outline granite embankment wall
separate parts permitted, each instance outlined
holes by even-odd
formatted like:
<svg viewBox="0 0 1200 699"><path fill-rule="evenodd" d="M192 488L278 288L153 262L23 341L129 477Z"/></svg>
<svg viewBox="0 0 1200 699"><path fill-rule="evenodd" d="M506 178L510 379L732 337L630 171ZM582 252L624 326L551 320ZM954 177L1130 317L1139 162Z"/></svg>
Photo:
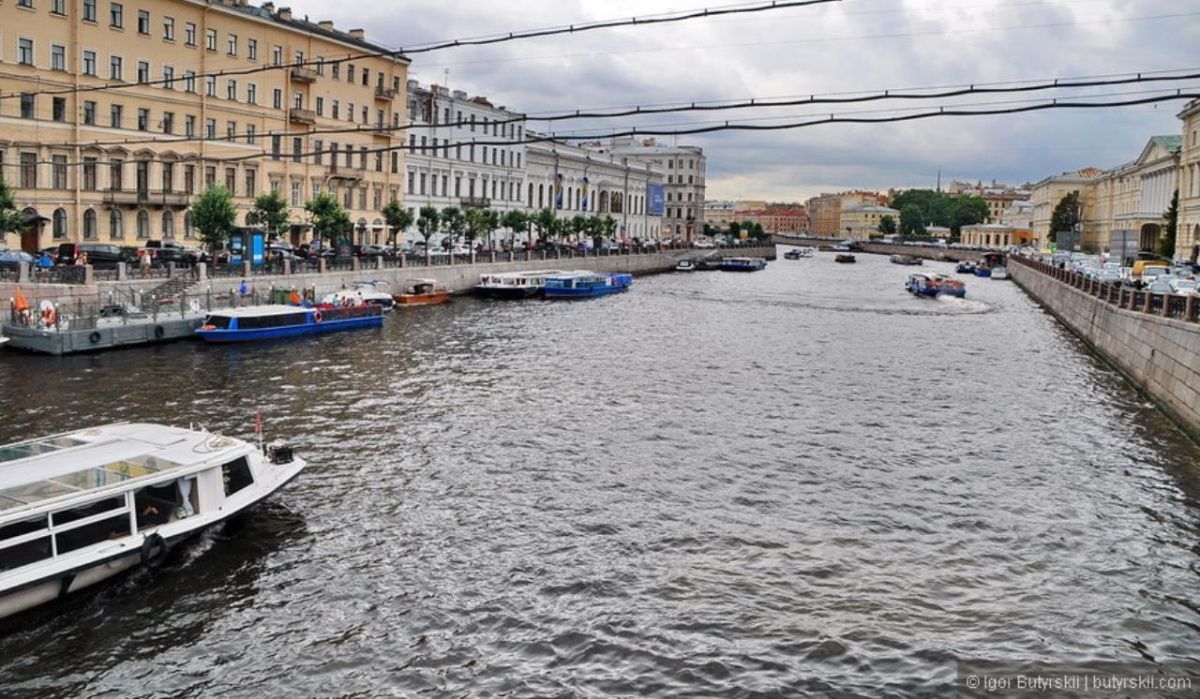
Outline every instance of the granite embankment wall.
<svg viewBox="0 0 1200 699"><path fill-rule="evenodd" d="M1071 330L1161 408L1195 439L1200 440L1200 323L1196 320L1200 299L1148 294L1130 289L1091 282L1071 273L1013 256L1008 267L1013 280L1035 300Z"/></svg>
<svg viewBox="0 0 1200 699"><path fill-rule="evenodd" d="M667 250L659 253L623 255L542 257L536 254L530 259L500 262L480 261L473 263L378 267L372 262L364 263L360 269L331 269L324 272L306 271L286 275L254 273L244 278L258 291L274 288L306 289L313 288L318 296L351 286L357 281L380 280L388 282L394 292L409 278L430 278L446 285L455 293L466 293L477 283L481 274L487 274L540 269L585 270L604 272L626 272L639 276L666 272L673 269L679 258L708 251ZM167 278L139 279L137 269L131 269L129 279L118 281L99 280L83 284L61 284L0 282L0 317L7 319L11 300L18 286L32 303L46 298L69 308L78 303L92 303L114 291L124 294L147 291L165 282ZM225 291L238 287L243 276L208 275L206 280L193 284L193 291ZM775 247L721 249L715 254L775 258ZM178 274L192 274L182 270Z"/></svg>

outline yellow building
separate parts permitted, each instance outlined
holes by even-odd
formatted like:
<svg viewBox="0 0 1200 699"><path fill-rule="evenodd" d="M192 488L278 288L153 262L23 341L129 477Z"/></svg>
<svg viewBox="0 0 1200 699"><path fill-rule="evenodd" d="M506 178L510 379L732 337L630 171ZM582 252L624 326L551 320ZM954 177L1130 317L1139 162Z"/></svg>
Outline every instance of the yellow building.
<svg viewBox="0 0 1200 699"><path fill-rule="evenodd" d="M1175 254L1175 258L1196 261L1200 255L1200 100L1195 100L1188 104L1178 116L1183 122L1179 156L1179 210Z"/></svg>
<svg viewBox="0 0 1200 699"><path fill-rule="evenodd" d="M268 3L256 8L238 0L223 3L192 0L140 0L136 3L89 0L0 0L0 166L29 222L27 229L3 242L32 251L62 241L97 240L136 245L149 238L194 238L188 207L193 197L218 182L234 192L241 220L254 196L274 188L286 195L294 222L304 221L303 203L319 192L334 192L355 222L360 242L377 240L383 230L379 210L389 199L402 197L403 151L375 151L404 144L406 134L374 128L403 124L408 59L401 57L361 57L387 51L366 41L362 29L340 31L329 22L310 23ZM291 231L294 243L303 235L299 225Z"/></svg>
<svg viewBox="0 0 1200 699"><path fill-rule="evenodd" d="M839 236L857 240L866 240L879 233L879 225L884 217L890 216L898 227L900 222L900 212L892 208L875 204L863 204L843 210L840 217Z"/></svg>
<svg viewBox="0 0 1200 699"><path fill-rule="evenodd" d="M834 194L822 194L806 201L805 206L809 219L809 232L815 235L827 237L844 236L845 229L842 223L842 211L863 205L886 205L889 199L887 195L883 195L876 192L856 191L850 191Z"/></svg>
<svg viewBox="0 0 1200 699"><path fill-rule="evenodd" d="M1032 221L1033 245L1039 247L1047 246L1050 241L1050 225L1054 209L1064 197L1072 193L1078 193L1080 206L1079 217L1081 228L1080 246L1095 249L1101 248L1100 230L1096 216L1095 202L1096 194L1096 181L1103 174L1095 168L1085 168L1078 171L1046 178L1034 185L1029 196L1033 207Z"/></svg>
<svg viewBox="0 0 1200 699"><path fill-rule="evenodd" d="M1109 247L1123 235L1140 250L1155 251L1162 233L1166 212L1175 189L1181 138L1169 135L1152 137L1134 161L1104 172L1096 182L1096 208L1097 234L1103 246Z"/></svg>

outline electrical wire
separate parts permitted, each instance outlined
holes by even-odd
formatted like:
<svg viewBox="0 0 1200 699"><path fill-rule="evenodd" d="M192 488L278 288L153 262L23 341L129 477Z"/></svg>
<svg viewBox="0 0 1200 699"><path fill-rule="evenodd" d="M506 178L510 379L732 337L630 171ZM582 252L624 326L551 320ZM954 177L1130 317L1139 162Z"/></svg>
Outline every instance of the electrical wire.
<svg viewBox="0 0 1200 699"><path fill-rule="evenodd" d="M988 83L945 89L938 87L921 87L882 91L854 96L844 93L788 98L753 98L729 102L695 102L665 106L639 106L628 108L583 110L538 116L519 115L509 119L492 119L487 125L504 125L533 121L549 123L583 119L608 119L662 114L808 106L827 104L841 105L878 102L891 100L910 101L946 99L971 95L1032 93L1050 90L1091 88L1200 79L1200 68L1193 68L1184 73L1174 74L1138 72L1118 75L1088 76L1077 78L1049 78L1025 84L1011 83ZM405 131L473 126L480 122L458 120L453 122L413 124L378 127L362 126L316 129L306 131L254 133L257 138L272 135L291 136L306 136L348 134L378 135ZM247 132L235 132L232 136L206 137L168 136L57 144L63 147L76 148L200 142L224 143L247 139L251 134Z"/></svg>
<svg viewBox="0 0 1200 699"><path fill-rule="evenodd" d="M354 54L328 60L313 60L241 69L213 71L193 74L191 78L226 77L248 75L277 70L288 70L310 66L336 65L350 61L373 58L403 58L407 56L453 48L490 45L559 35L580 33L627 26L648 26L739 14L759 13L781 9L835 3L843 0L770 0L765 2L717 7L663 14L511 32L480 37L446 40L413 47ZM160 85L176 82L182 78L164 78L140 82L111 85L77 86L63 89L42 90L22 93L28 95L59 95L96 92ZM20 94L0 95L0 100L19 98Z"/></svg>

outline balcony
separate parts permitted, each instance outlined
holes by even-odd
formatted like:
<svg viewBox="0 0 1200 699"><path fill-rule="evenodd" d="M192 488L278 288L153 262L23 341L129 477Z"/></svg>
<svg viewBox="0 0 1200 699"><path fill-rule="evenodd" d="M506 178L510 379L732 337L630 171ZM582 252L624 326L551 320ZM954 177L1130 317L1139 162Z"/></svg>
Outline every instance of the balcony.
<svg viewBox="0 0 1200 699"><path fill-rule="evenodd" d="M380 86L375 87L375 99L385 101L390 101L394 100L396 94L394 90Z"/></svg>
<svg viewBox="0 0 1200 699"><path fill-rule="evenodd" d="M293 123L304 125L314 125L316 121L316 115L314 111L306 109L292 108L289 114L289 120Z"/></svg>
<svg viewBox="0 0 1200 699"><path fill-rule="evenodd" d="M190 195L184 192L143 190L109 190L104 193L103 200L105 205L112 207L124 206L135 207L176 208L186 208L190 202Z"/></svg>
<svg viewBox="0 0 1200 699"><path fill-rule="evenodd" d="M489 208L491 204L491 200L486 197L469 196L460 198L460 205L464 207L473 208Z"/></svg>
<svg viewBox="0 0 1200 699"><path fill-rule="evenodd" d="M309 84L313 83L318 79L318 74L315 69L299 67L293 67L290 71L291 80L296 83Z"/></svg>
<svg viewBox="0 0 1200 699"><path fill-rule="evenodd" d="M329 175L330 179L354 180L362 180L365 176L366 170L362 168L340 165L335 162L329 166Z"/></svg>

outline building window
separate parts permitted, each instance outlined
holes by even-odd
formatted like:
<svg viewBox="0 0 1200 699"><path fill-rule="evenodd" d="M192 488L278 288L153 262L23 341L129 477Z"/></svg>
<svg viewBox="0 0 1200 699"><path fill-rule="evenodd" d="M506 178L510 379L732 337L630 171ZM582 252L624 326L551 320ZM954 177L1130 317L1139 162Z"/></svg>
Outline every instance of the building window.
<svg viewBox="0 0 1200 699"><path fill-rule="evenodd" d="M96 0L83 0L83 20L89 22L96 22Z"/></svg>
<svg viewBox="0 0 1200 699"><path fill-rule="evenodd" d="M20 155L19 187L31 189L37 188L37 153L22 153Z"/></svg>
<svg viewBox="0 0 1200 699"><path fill-rule="evenodd" d="M230 167L225 169L225 188L229 191L231 195L236 193L236 168Z"/></svg>
<svg viewBox="0 0 1200 699"><path fill-rule="evenodd" d="M57 71L65 71L65 47L61 45L52 45L51 50L51 69Z"/></svg>
<svg viewBox="0 0 1200 699"><path fill-rule="evenodd" d="M162 215L162 237L165 239L174 239L174 214L170 211L164 211Z"/></svg>
<svg viewBox="0 0 1200 699"><path fill-rule="evenodd" d="M248 123L246 126L246 139L247 143L252 144L256 144L256 125Z"/></svg>
<svg viewBox="0 0 1200 699"><path fill-rule="evenodd" d="M138 84L145 84L149 82L150 64L146 61L139 61L137 69L137 80Z"/></svg>
<svg viewBox="0 0 1200 699"><path fill-rule="evenodd" d="M196 131L196 117L193 115L185 115L185 136L191 138L195 137Z"/></svg>
<svg viewBox="0 0 1200 699"><path fill-rule="evenodd" d="M339 100L333 99L331 106L331 117L338 120L339 116L340 107Z"/></svg>
<svg viewBox="0 0 1200 699"><path fill-rule="evenodd" d="M215 52L217 49L217 31L214 29L208 29L206 32L206 49Z"/></svg>
<svg viewBox="0 0 1200 699"><path fill-rule="evenodd" d="M150 239L149 212L143 209L138 211L136 222L137 236L140 239Z"/></svg>
<svg viewBox="0 0 1200 699"><path fill-rule="evenodd" d="M253 61L257 61L257 39L248 39L247 48L247 56L249 60Z"/></svg>
<svg viewBox="0 0 1200 699"><path fill-rule="evenodd" d="M323 142L320 140L315 140L313 148L314 153L313 154L314 164L321 165L323 162Z"/></svg>
<svg viewBox="0 0 1200 699"><path fill-rule="evenodd" d="M66 99L62 97L54 97L52 105L52 119L57 122L64 122L66 119Z"/></svg>
<svg viewBox="0 0 1200 699"><path fill-rule="evenodd" d="M185 25L185 44L188 46L195 46L196 44L197 28L195 24L188 21Z"/></svg>
<svg viewBox="0 0 1200 699"><path fill-rule="evenodd" d="M123 191L123 160L112 160L109 165L110 172L109 175L111 191Z"/></svg>
<svg viewBox="0 0 1200 699"><path fill-rule="evenodd" d="M175 23L173 18L169 17L164 17L163 24L163 39L169 41L175 41Z"/></svg>
<svg viewBox="0 0 1200 699"><path fill-rule="evenodd" d="M64 190L68 188L67 183L67 157L64 155L54 155L52 158L52 188L58 190Z"/></svg>
<svg viewBox="0 0 1200 699"><path fill-rule="evenodd" d="M184 88L187 93L196 93L196 75L194 71L186 71L184 77Z"/></svg>
<svg viewBox="0 0 1200 699"><path fill-rule="evenodd" d="M252 168L247 168L245 172L245 195L249 197L253 197L257 195L256 173L256 169Z"/></svg>
<svg viewBox="0 0 1200 699"><path fill-rule="evenodd" d="M205 138L210 139L216 139L216 120L213 118L207 118L205 121Z"/></svg>
<svg viewBox="0 0 1200 699"><path fill-rule="evenodd" d="M273 100L272 104L274 109L282 109L282 90L276 87L273 91Z"/></svg>
<svg viewBox="0 0 1200 699"><path fill-rule="evenodd" d="M83 236L85 240L96 240L98 232L97 229L97 217L94 210L89 209L85 211L83 219Z"/></svg>
<svg viewBox="0 0 1200 699"><path fill-rule="evenodd" d="M332 77L335 81L340 79L340 63L333 63L332 68Z"/></svg>
<svg viewBox="0 0 1200 699"><path fill-rule="evenodd" d="M150 15L148 11L143 10L139 10L137 17L137 33L144 35L150 35Z"/></svg>
<svg viewBox="0 0 1200 699"><path fill-rule="evenodd" d="M95 76L97 69L96 51L86 50L83 53L83 71L84 75Z"/></svg>
<svg viewBox="0 0 1200 699"><path fill-rule="evenodd" d="M20 98L20 116L24 119L34 119L36 114L35 103L35 95L32 93L21 93Z"/></svg>
<svg viewBox="0 0 1200 699"><path fill-rule="evenodd" d="M315 111L318 116L324 116L324 98L320 96L315 98Z"/></svg>
<svg viewBox="0 0 1200 699"><path fill-rule="evenodd" d="M293 109L303 109L304 105L304 96L302 92L296 91L293 96Z"/></svg>
<svg viewBox="0 0 1200 699"><path fill-rule="evenodd" d="M291 205L294 207L298 207L302 205L302 182L294 180L291 183Z"/></svg>
<svg viewBox="0 0 1200 699"><path fill-rule="evenodd" d="M34 45L32 39L20 38L18 41L18 63L25 65L33 65L34 59Z"/></svg>
<svg viewBox="0 0 1200 699"><path fill-rule="evenodd" d="M174 184L174 173L175 163L168 161L162 163L162 191L168 193L175 191Z"/></svg>
<svg viewBox="0 0 1200 699"><path fill-rule="evenodd" d="M123 28L123 6L118 3L110 3L110 26L118 29Z"/></svg>
<svg viewBox="0 0 1200 699"><path fill-rule="evenodd" d="M257 103L257 85L252 83L247 85L247 103L254 105L258 104Z"/></svg>
<svg viewBox="0 0 1200 699"><path fill-rule="evenodd" d="M226 98L232 101L236 101L237 97L237 84L236 80L230 79L227 82L227 93Z"/></svg>
<svg viewBox="0 0 1200 699"><path fill-rule="evenodd" d="M95 125L96 115L96 102L92 101L85 101L83 107L83 120L85 125Z"/></svg>
<svg viewBox="0 0 1200 699"><path fill-rule="evenodd" d="M166 89L174 89L174 69L170 66L164 66L163 71L163 87Z"/></svg>
<svg viewBox="0 0 1200 699"><path fill-rule="evenodd" d="M238 37L234 34L229 34L227 38L227 54L230 56L236 56L238 49Z"/></svg>
<svg viewBox="0 0 1200 699"><path fill-rule="evenodd" d="M293 162L301 162L303 151L303 139L300 137L293 137Z"/></svg>
<svg viewBox="0 0 1200 699"><path fill-rule="evenodd" d="M215 175L216 170L215 166L206 166L204 176L205 190L211 190L216 184Z"/></svg>
<svg viewBox="0 0 1200 699"><path fill-rule="evenodd" d="M109 237L113 240L119 240L123 239L123 220L121 211L117 209L113 209L110 213L110 228Z"/></svg>
<svg viewBox="0 0 1200 699"><path fill-rule="evenodd" d="M192 213L189 211L184 214L184 238L194 238L194 232L192 222Z"/></svg>
<svg viewBox="0 0 1200 699"><path fill-rule="evenodd" d="M122 80L123 66L123 59L119 56L112 55L114 56L110 56L110 79L119 81Z"/></svg>
<svg viewBox="0 0 1200 699"><path fill-rule="evenodd" d="M63 239L67 238L67 216L64 209L60 208L55 210L52 216L53 234L54 239Z"/></svg>
<svg viewBox="0 0 1200 699"><path fill-rule="evenodd" d="M190 164L184 165L184 192L188 194L195 194L195 166Z"/></svg>
<svg viewBox="0 0 1200 699"><path fill-rule="evenodd" d="M281 65L282 61L282 54L283 50L281 46L273 46L272 51L272 65L277 66Z"/></svg>
<svg viewBox="0 0 1200 699"><path fill-rule="evenodd" d="M216 77L212 75L205 76L206 88L206 96L216 97L217 83Z"/></svg>
<svg viewBox="0 0 1200 699"><path fill-rule="evenodd" d="M236 139L236 121L227 121L227 140L232 141Z"/></svg>
<svg viewBox="0 0 1200 699"><path fill-rule="evenodd" d="M347 65L347 81L353 83L355 79L355 69L353 65Z"/></svg>
<svg viewBox="0 0 1200 699"><path fill-rule="evenodd" d="M271 137L272 159L279 160L281 156L281 136L274 133Z"/></svg>
<svg viewBox="0 0 1200 699"><path fill-rule="evenodd" d="M140 131L147 131L149 124L149 109L145 108L139 108L137 114L137 129Z"/></svg>

